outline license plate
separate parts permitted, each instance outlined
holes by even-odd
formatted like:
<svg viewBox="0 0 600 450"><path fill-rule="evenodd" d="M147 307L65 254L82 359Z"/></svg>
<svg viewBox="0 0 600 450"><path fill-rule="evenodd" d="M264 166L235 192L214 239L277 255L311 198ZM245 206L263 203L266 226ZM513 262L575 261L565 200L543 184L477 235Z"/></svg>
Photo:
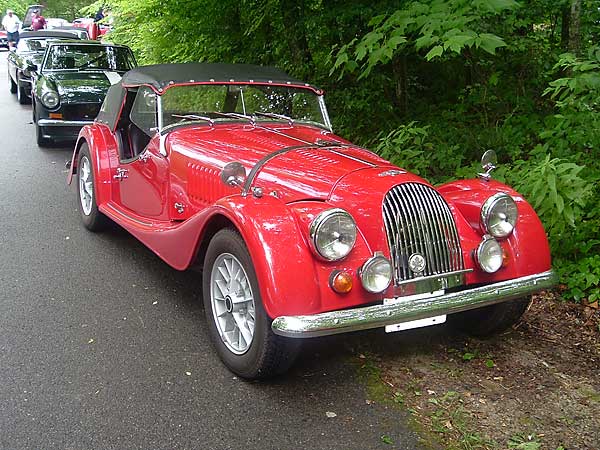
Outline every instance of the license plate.
<svg viewBox="0 0 600 450"><path fill-rule="evenodd" d="M385 326L385 332L389 333L394 332L423 327L441 324L446 321L446 314L412 321L389 325ZM400 303L409 300L416 300L426 298L434 298L444 294L444 290L440 290L430 293L420 294L396 298L384 299L384 305L388 305Z"/></svg>

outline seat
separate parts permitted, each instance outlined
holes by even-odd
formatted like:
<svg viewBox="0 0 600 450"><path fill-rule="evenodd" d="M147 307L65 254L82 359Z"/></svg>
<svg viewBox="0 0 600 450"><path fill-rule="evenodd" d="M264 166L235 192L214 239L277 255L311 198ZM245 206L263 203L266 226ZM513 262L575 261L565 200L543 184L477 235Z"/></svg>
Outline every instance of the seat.
<svg viewBox="0 0 600 450"><path fill-rule="evenodd" d="M150 141L150 137L134 124L130 123L128 126L128 131L129 139L131 150L132 157L135 157L142 153Z"/></svg>
<svg viewBox="0 0 600 450"><path fill-rule="evenodd" d="M64 58L64 68L68 69L72 69L75 68L75 58L70 56L68 56Z"/></svg>

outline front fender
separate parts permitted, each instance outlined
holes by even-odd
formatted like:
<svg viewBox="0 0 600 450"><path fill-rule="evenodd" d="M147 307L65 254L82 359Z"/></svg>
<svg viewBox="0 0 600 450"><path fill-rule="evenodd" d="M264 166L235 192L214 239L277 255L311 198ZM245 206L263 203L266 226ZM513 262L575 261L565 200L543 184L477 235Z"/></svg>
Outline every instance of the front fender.
<svg viewBox="0 0 600 450"><path fill-rule="evenodd" d="M480 273L479 279L471 281L476 282L489 282L498 281L540 273L550 270L551 266L551 257L547 237L541 221L532 207L518 192L506 185L494 180L487 181L481 180L462 180L441 185L438 189L448 202L454 205L478 235L483 236L484 232L481 228L480 221L480 214L483 203L491 196L499 192L509 194L516 202L519 216L513 233L505 239L498 239L508 255L508 260L504 267L494 274Z"/></svg>
<svg viewBox="0 0 600 450"><path fill-rule="evenodd" d="M111 196L111 191L110 160L108 152L100 150L106 148L106 138L105 133L109 130L104 125L98 124L84 126L81 130L78 137L71 160L71 163L67 177L67 185L71 184L74 176L77 172L77 163L82 144L87 143L92 161L92 165L94 170L94 178L96 185L96 201L98 205L110 200Z"/></svg>
<svg viewBox="0 0 600 450"><path fill-rule="evenodd" d="M242 235L252 259L260 287L262 300L267 314L273 318L292 310L303 311L301 314L319 310L321 303L321 296L313 262L313 255L304 243L297 221L290 209L280 200L270 196L260 198L235 196L220 200L217 204Z"/></svg>

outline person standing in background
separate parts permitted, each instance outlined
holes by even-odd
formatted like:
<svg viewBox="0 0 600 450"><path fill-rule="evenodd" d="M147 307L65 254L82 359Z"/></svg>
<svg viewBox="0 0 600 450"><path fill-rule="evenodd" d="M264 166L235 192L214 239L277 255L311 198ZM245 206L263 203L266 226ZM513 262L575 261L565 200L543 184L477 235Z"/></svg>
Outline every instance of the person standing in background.
<svg viewBox="0 0 600 450"><path fill-rule="evenodd" d="M31 26L34 32L45 28L46 26L46 21L44 17L42 16L38 10L35 10L32 16L32 24Z"/></svg>
<svg viewBox="0 0 600 450"><path fill-rule="evenodd" d="M19 39L19 29L21 22L20 20L12 10L8 9L7 12L2 21L2 25L7 33L7 38L9 45L9 50L13 50L18 43Z"/></svg>

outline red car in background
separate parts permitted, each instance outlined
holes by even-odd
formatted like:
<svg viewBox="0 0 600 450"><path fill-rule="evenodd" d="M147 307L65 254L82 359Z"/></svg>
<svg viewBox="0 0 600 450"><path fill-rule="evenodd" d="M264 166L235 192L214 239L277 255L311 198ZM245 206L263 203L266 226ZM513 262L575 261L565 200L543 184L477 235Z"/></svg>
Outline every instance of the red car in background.
<svg viewBox="0 0 600 450"><path fill-rule="evenodd" d="M293 361L302 339L380 327L389 332L453 321L459 328L480 336L502 331L517 321L529 304L530 295L555 283L545 231L534 210L519 193L492 178L493 154L484 155L484 171L476 178L436 186L333 133L321 89L295 79L278 70L261 66L193 63L138 67L128 72L110 88L95 123L82 128L72 158L68 182L75 180L82 223L94 232L111 220L121 225L172 267L182 270L195 266L202 269L204 311L213 342L222 361L235 373L244 378L262 378L285 371Z"/></svg>
<svg viewBox="0 0 600 450"><path fill-rule="evenodd" d="M86 29L88 33L89 38L94 40L99 39L107 33L110 29L110 27L104 24L97 23L93 18L79 18L72 21L72 26Z"/></svg>
<svg viewBox="0 0 600 450"><path fill-rule="evenodd" d="M9 46L7 38L7 32L3 30L0 30L0 47L2 47L8 49L9 49Z"/></svg>

